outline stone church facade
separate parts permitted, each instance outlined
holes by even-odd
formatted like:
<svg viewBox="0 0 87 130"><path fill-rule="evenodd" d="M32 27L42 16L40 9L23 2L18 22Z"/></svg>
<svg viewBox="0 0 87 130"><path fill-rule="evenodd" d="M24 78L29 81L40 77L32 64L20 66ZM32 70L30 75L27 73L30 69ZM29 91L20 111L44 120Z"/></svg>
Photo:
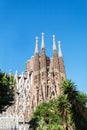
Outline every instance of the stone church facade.
<svg viewBox="0 0 87 130"><path fill-rule="evenodd" d="M46 101L48 101L53 98L56 98L57 95L61 93L61 87L60 89L61 83L61 81L66 78L65 69L62 54L60 43L60 41L58 41L58 52L57 54L56 46L56 42L55 35L53 35L53 54L52 58L49 58L46 54L44 39L44 33L42 33L42 34L41 51L39 55L38 50L38 37L36 37L36 42L35 53L33 57L28 61L27 60L26 67L27 76L31 77L30 78L32 83L30 89L30 110L31 112L35 110L36 106L38 106L41 102Z"/></svg>
<svg viewBox="0 0 87 130"><path fill-rule="evenodd" d="M24 122L29 120L29 117L35 109L39 104L45 101L49 101L49 100L57 97L57 95L61 94L61 84L62 80L66 78L65 68L64 66L64 62L63 60L60 41L58 41L58 53L56 47L56 42L55 35L53 35L53 47L52 58L48 57L46 54L44 38L44 33L42 33L41 50L40 54L39 55L38 48L38 37L36 37L36 43L34 56L31 57L26 63L26 71L25 75L23 72L21 75L18 75L17 70L15 74L16 86L15 104L4 113L4 115L11 115L16 117L16 120L17 118L19 122Z"/></svg>

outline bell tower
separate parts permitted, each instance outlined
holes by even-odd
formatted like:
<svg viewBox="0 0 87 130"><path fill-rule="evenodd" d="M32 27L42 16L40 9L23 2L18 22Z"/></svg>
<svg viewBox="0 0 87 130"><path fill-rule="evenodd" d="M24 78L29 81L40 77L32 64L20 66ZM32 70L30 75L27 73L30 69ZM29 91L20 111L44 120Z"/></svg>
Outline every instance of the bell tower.
<svg viewBox="0 0 87 130"><path fill-rule="evenodd" d="M36 42L34 55L31 59L27 61L27 64L26 69L28 73L29 71L30 77L29 75L30 83L30 113L35 110L36 106L37 106L41 103L45 101L49 101L49 100L57 97L61 92L61 84L62 80L66 78L64 63L63 59L62 54L60 43L60 41L58 41L58 50L57 52L56 43L56 39L54 34L52 37L53 47L52 56L51 58L46 55L45 45L44 34L45 33L42 33L41 46L41 51L39 55L38 48L38 37L36 37Z"/></svg>
<svg viewBox="0 0 87 130"><path fill-rule="evenodd" d="M53 64L54 76L55 86L55 90L56 94L59 94L60 92L60 79L59 66L58 53L57 55L56 42L55 35L53 35Z"/></svg>
<svg viewBox="0 0 87 130"><path fill-rule="evenodd" d="M45 101L46 97L46 92L45 94L46 90L47 76L47 59L45 49L44 37L44 33L42 33L42 37L41 46L40 61L40 87L39 96L39 100L40 102Z"/></svg>
<svg viewBox="0 0 87 130"><path fill-rule="evenodd" d="M66 74L64 64L62 53L61 46L61 41L58 41L58 51L59 63L59 67L60 75L60 79L61 81L66 78Z"/></svg>

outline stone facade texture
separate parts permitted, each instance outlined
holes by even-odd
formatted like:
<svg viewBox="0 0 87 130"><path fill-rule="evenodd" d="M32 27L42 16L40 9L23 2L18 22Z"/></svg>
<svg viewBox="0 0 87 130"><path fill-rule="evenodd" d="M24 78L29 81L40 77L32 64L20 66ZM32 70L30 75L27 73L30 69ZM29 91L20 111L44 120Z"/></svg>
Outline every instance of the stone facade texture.
<svg viewBox="0 0 87 130"><path fill-rule="evenodd" d="M63 81L66 77L65 69L64 64L63 58L62 56L58 56L57 51L55 50L53 50L53 54L52 58L48 57L46 54L45 48L41 48L41 50L40 55L37 51L34 55L28 62L27 60L26 67L26 72L29 74L30 78L31 80L32 78L32 83L30 89L30 113L35 110L36 106L37 106L41 103L45 101L48 101L52 99L57 97L61 92L61 85L62 79Z"/></svg>

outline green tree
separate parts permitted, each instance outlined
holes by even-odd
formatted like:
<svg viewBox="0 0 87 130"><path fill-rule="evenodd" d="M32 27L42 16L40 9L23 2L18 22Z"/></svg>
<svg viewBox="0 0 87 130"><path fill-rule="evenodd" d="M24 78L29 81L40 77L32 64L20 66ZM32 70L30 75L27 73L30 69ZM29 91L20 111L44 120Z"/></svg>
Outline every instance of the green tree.
<svg viewBox="0 0 87 130"><path fill-rule="evenodd" d="M71 117L70 108L70 104L67 99L67 96L65 95L60 95L57 100L58 112L60 117L62 117L62 124L65 129L68 130L71 128L73 128L73 123Z"/></svg>
<svg viewBox="0 0 87 130"><path fill-rule="evenodd" d="M62 118L58 116L57 100L50 100L52 101L47 102L49 103L45 102L41 104L39 105L41 106L37 106L36 110L33 114L33 118L32 116L30 123L29 121L30 127L31 127L36 130L36 129L39 130L50 130L48 129L53 130L64 130L62 126L61 127L62 122Z"/></svg>
<svg viewBox="0 0 87 130"><path fill-rule="evenodd" d="M61 87L62 87L62 94L60 95L55 99L48 101L50 102L45 102L41 104L37 107L36 108L35 112L34 112L30 122L30 125L33 124L31 127L35 129L33 130L86 130L87 128L87 105L86 107L87 100L87 96L84 94L77 91L76 88L75 84L70 80L64 80Z"/></svg>
<svg viewBox="0 0 87 130"><path fill-rule="evenodd" d="M68 104L67 99L65 95L61 95L56 99L50 100L49 102L45 102L41 104L39 104L41 105L37 107L35 113L34 111L33 116L30 122L29 121L30 127L31 127L38 130L50 130L48 129L53 130L68 130L69 127L69 129L70 130L71 127L72 129L72 126L69 121L70 120L69 113L69 102Z"/></svg>
<svg viewBox="0 0 87 130"><path fill-rule="evenodd" d="M3 110L4 111L10 106L14 103L14 88L15 84L14 77L9 75L2 72L0 72L0 112L1 114Z"/></svg>
<svg viewBox="0 0 87 130"><path fill-rule="evenodd" d="M87 109L86 105L87 101L87 96L81 93L76 90L76 85L70 80L66 80L62 82L64 83L62 85L63 93L63 94L67 96L67 99L70 104L71 107L70 110L72 114L72 119L75 125L75 130L87 130Z"/></svg>

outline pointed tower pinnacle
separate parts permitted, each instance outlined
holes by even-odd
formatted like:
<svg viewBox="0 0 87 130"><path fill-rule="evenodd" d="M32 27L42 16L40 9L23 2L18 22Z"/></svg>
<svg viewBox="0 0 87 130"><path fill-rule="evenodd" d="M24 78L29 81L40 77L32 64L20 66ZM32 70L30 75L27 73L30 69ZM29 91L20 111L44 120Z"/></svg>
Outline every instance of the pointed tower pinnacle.
<svg viewBox="0 0 87 130"><path fill-rule="evenodd" d="M35 54L38 53L38 37L36 37L36 45L35 50Z"/></svg>
<svg viewBox="0 0 87 130"><path fill-rule="evenodd" d="M15 75L18 76L18 71L16 69Z"/></svg>
<svg viewBox="0 0 87 130"><path fill-rule="evenodd" d="M9 76L13 75L12 74L12 70L9 70Z"/></svg>
<svg viewBox="0 0 87 130"><path fill-rule="evenodd" d="M61 41L58 41L58 56L61 57L62 57L61 45Z"/></svg>
<svg viewBox="0 0 87 130"><path fill-rule="evenodd" d="M18 71L16 69L15 76L16 83L18 83ZM18 85L17 88L18 90Z"/></svg>
<svg viewBox="0 0 87 130"><path fill-rule="evenodd" d="M24 77L24 73L23 70L21 76Z"/></svg>
<svg viewBox="0 0 87 130"><path fill-rule="evenodd" d="M44 33L42 31L42 38L41 49L45 48L44 41Z"/></svg>
<svg viewBox="0 0 87 130"><path fill-rule="evenodd" d="M53 50L56 50L56 44L55 35L51 36L53 37Z"/></svg>

